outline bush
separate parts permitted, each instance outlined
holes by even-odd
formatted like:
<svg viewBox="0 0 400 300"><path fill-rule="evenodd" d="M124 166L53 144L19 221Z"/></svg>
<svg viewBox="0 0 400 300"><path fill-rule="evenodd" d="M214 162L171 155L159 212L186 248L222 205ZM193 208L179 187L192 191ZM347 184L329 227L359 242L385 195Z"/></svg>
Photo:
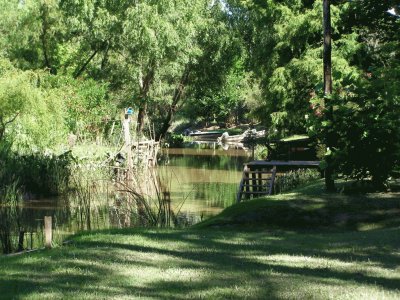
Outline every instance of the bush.
<svg viewBox="0 0 400 300"><path fill-rule="evenodd" d="M167 137L165 143L168 144L168 147L173 148L180 148L184 147L185 137L183 136L184 135L171 133Z"/></svg>
<svg viewBox="0 0 400 300"><path fill-rule="evenodd" d="M278 175L274 183L274 193L277 194L289 191L294 189L302 185L305 185L309 183L313 182L321 177L320 171L309 169L298 169L300 170L295 170L287 172L283 174Z"/></svg>
<svg viewBox="0 0 400 300"><path fill-rule="evenodd" d="M27 195L33 194L38 196L41 195L56 195L65 191L68 187L70 174L70 166L74 159L69 151L61 155L49 155L33 153L29 154L20 154L12 151L10 146L3 142L0 145L0 196L4 194L8 187L17 183L17 189L24 192Z"/></svg>
<svg viewBox="0 0 400 300"><path fill-rule="evenodd" d="M392 171L399 162L400 155L400 120L398 116L400 109L400 99L398 94L392 92L396 88L388 89L380 81L385 79L385 75L379 75L382 80L358 82L356 86L349 86L340 93L333 96L327 102L330 106L325 108L318 99L314 103L315 111L309 125L310 133L315 135L325 144L334 145L325 154L325 161L329 159L335 169L346 177L360 180L371 179L374 186L381 189ZM333 118L327 118L331 106L333 113Z"/></svg>

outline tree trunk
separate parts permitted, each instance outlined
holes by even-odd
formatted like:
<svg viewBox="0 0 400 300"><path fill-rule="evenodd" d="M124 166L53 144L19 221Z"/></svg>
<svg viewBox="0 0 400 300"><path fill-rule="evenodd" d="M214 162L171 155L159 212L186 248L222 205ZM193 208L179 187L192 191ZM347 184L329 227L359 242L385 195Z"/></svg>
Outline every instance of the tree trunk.
<svg viewBox="0 0 400 300"><path fill-rule="evenodd" d="M163 139L168 131L168 130L172 124L172 119L178 108L178 105L183 96L184 90L189 78L189 71L187 70L186 69L180 80L176 88L175 89L174 95L171 106L169 108L168 113L165 119L162 127L157 137L157 141Z"/></svg>
<svg viewBox="0 0 400 300"><path fill-rule="evenodd" d="M331 34L331 21L330 4L330 0L323 0L323 16L324 38L324 52L323 56L324 66L324 103L326 110L326 117L328 121L333 122L333 114L332 107L329 97L332 93L332 64L331 57L332 53ZM335 191L335 185L333 177L333 168L331 155L326 157L327 167L325 171L325 185L327 191ZM330 129L328 127L326 139L327 146L332 152L333 148L332 134Z"/></svg>
<svg viewBox="0 0 400 300"><path fill-rule="evenodd" d="M154 71L153 67L151 67L147 74L143 79L142 83L140 87L139 101L141 101L138 112L137 127L137 132L140 136L142 133L144 128L144 124L147 111L147 101L148 93L150 89L150 87L154 78Z"/></svg>
<svg viewBox="0 0 400 300"><path fill-rule="evenodd" d="M48 24L49 10L47 4L43 3L41 7L40 8L41 15L40 16L42 23L42 30L40 34L40 40L41 40L44 59L45 66L49 69L51 74L55 74L58 72L57 71L51 64L48 52L48 36L49 22Z"/></svg>
<svg viewBox="0 0 400 300"><path fill-rule="evenodd" d="M145 118L147 109L147 102L144 101L140 106L139 108L137 122L137 132L138 134L142 134L144 127Z"/></svg>

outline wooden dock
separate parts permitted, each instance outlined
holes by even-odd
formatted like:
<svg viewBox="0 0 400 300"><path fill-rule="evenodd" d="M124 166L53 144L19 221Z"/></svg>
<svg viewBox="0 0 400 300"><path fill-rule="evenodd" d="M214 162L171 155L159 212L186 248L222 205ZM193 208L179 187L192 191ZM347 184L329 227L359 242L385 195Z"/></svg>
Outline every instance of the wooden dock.
<svg viewBox="0 0 400 300"><path fill-rule="evenodd" d="M289 169L306 168L319 168L320 161L274 161L256 160L248 163L244 165L243 175L240 183L239 190L237 194L237 202L241 202L242 198L248 199L272 194L275 180L277 172L283 172Z"/></svg>

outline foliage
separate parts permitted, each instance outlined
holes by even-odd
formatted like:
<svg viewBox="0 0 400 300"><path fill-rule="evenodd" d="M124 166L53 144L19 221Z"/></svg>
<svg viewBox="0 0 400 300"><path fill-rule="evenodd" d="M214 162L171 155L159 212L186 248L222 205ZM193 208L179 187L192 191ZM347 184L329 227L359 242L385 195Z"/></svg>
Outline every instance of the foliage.
<svg viewBox="0 0 400 300"><path fill-rule="evenodd" d="M273 130L286 131L283 135L303 132L302 128L304 112L307 107L307 97L317 82L323 77L319 76L320 60L320 33L322 28L320 15L321 11L321 5L319 0L314 5L304 4L300 1L270 1L264 2L228 1L229 7L235 17L231 20L243 37L245 47L249 53L248 66L259 77L262 90L262 105L258 106L254 114Z"/></svg>
<svg viewBox="0 0 400 300"><path fill-rule="evenodd" d="M314 182L321 177L321 173L319 171L310 169L298 169L300 170L295 170L283 173L277 175L274 183L274 194L284 193L290 191L294 189Z"/></svg>
<svg viewBox="0 0 400 300"><path fill-rule="evenodd" d="M117 114L115 107L110 101L107 96L108 88L106 84L98 83L92 80L86 80L82 82L67 79L65 84L60 87L65 97L66 112L65 121L69 130L81 139L86 138L90 140L94 138L104 136L110 128L110 124Z"/></svg>
<svg viewBox="0 0 400 300"><path fill-rule="evenodd" d="M171 148L182 148L184 145L185 139L189 139L181 134L176 134L172 133L168 135L165 142L166 142L167 146Z"/></svg>
<svg viewBox="0 0 400 300"><path fill-rule="evenodd" d="M361 179L371 176L378 187L385 180L398 159L398 122L393 112L398 111L399 81L399 1L332 1L331 10L333 36L333 79L335 96L331 99L322 99L322 1L249 1L231 0L227 2L233 26L239 30L248 53L247 65L260 79L263 96L263 104L256 113L262 121L267 124L271 132L279 136L310 132L329 145L327 138L335 142L335 149L329 149L328 154L335 156L337 171L349 176ZM334 121L332 125L328 120L328 116L333 109Z"/></svg>
<svg viewBox="0 0 400 300"><path fill-rule="evenodd" d="M9 135L8 139L13 141L15 145L30 149L55 148L56 145L66 142L66 135L68 131L75 134L80 138L87 138L91 139L104 135L110 127L110 123L117 111L108 98L108 88L107 84L98 83L93 80L80 81L61 75L52 75L47 72L20 71L12 67L8 60L2 60L0 71L0 139Z"/></svg>
<svg viewBox="0 0 400 300"><path fill-rule="evenodd" d="M268 157L269 151L267 147L262 145L257 144L255 147L254 152L254 158L257 160L264 160Z"/></svg>
<svg viewBox="0 0 400 300"><path fill-rule="evenodd" d="M0 195L5 195L5 189L15 185L18 191L22 192L29 198L34 195L56 195L61 193L67 189L69 182L70 171L69 166L73 163L73 159L69 151L61 155L32 153L28 154L21 154L11 150L11 146L4 143L0 143Z"/></svg>
<svg viewBox="0 0 400 300"><path fill-rule="evenodd" d="M311 132L318 135L323 142L325 134L331 134L335 141L333 149L328 149L327 156L331 156L338 172L342 172L346 176L361 180L371 177L375 186L380 188L387 179L400 158L400 124L397 112L400 110L400 98L391 96L387 97L384 91L379 89L375 83L370 81L358 84L358 87L350 88L345 92L330 99L330 105L333 105L333 124L325 120L326 109L323 116L312 118Z"/></svg>
<svg viewBox="0 0 400 300"><path fill-rule="evenodd" d="M323 100L321 95L315 95L310 104L313 110L310 114L310 133L317 135L321 141L327 142L327 138L331 139L332 149L328 149L326 156L331 157L337 171L349 177L361 180L371 178L376 188L382 188L384 183L395 166L399 163L400 147L399 141L400 133L400 125L397 113L400 109L399 70L399 45L398 32L399 18L391 15L387 12L388 3L377 3L370 1L358 1L348 7L348 18L345 24L355 31L351 34L344 34L338 42L344 51L344 56L354 71L340 76L336 75L336 89L334 94L331 98ZM327 117L330 113L333 117L331 122ZM360 16L356 11L364 11Z"/></svg>
<svg viewBox="0 0 400 300"><path fill-rule="evenodd" d="M63 108L61 95L52 90L42 88L41 84L42 76L47 76L41 72L21 71L15 69L9 65L5 68L1 68L0 79L0 140L6 138L17 146L29 149L42 149L60 142L65 136L65 129L63 119ZM2 66L7 65L7 61L3 61Z"/></svg>
<svg viewBox="0 0 400 300"><path fill-rule="evenodd" d="M224 125L224 127L228 127L242 123L248 119L249 108L255 105L250 101L257 101L257 91L253 91L254 79L250 73L246 72L240 62L236 62L236 67L234 64L227 72L223 81L220 85L210 84L206 86L198 87L194 94L188 99L187 104L182 114L190 119L209 124L213 122ZM224 59L226 64L227 58Z"/></svg>

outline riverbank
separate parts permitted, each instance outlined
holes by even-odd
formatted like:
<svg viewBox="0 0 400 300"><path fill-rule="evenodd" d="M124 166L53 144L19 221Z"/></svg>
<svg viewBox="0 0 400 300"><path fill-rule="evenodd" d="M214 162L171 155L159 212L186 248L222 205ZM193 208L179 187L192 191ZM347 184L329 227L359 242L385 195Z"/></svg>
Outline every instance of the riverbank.
<svg viewBox="0 0 400 300"><path fill-rule="evenodd" d="M315 183L284 194L280 194L267 198L260 198L249 201L245 201L227 208L219 214L195 226L199 228L254 228L283 229L299 231L312 229L327 230L352 230L361 231L400 226L400 196L399 187L395 186L393 191L389 193L325 193L323 179ZM343 189L345 185L344 181L336 183L337 189Z"/></svg>
<svg viewBox="0 0 400 300"><path fill-rule="evenodd" d="M299 228L299 223L278 228L264 221L263 226L247 226L225 220L236 220L231 212L246 208L249 215L252 205L255 212L260 211L262 200L255 200L228 208L220 215L200 225L201 229L192 228L184 230L131 229L98 231L74 236L69 244L55 249L13 257L0 257L0 295L5 298L42 299L68 298L91 299L153 298L170 299L202 298L301 299L305 298L320 299L395 299L400 297L400 228L393 222L378 222L376 218L367 225L357 229L345 226L332 228ZM339 201L340 205L351 202L350 198L359 196L331 195L329 199L319 188L323 185L319 183L289 194L275 196L263 203L280 203L292 212L292 218L297 219L292 201L314 201L321 205L327 201ZM399 202L397 193L362 196L360 200L373 199L377 203L381 203L381 209L373 209L370 202L367 211L376 213L395 209ZM305 205L304 212L312 207Z"/></svg>

